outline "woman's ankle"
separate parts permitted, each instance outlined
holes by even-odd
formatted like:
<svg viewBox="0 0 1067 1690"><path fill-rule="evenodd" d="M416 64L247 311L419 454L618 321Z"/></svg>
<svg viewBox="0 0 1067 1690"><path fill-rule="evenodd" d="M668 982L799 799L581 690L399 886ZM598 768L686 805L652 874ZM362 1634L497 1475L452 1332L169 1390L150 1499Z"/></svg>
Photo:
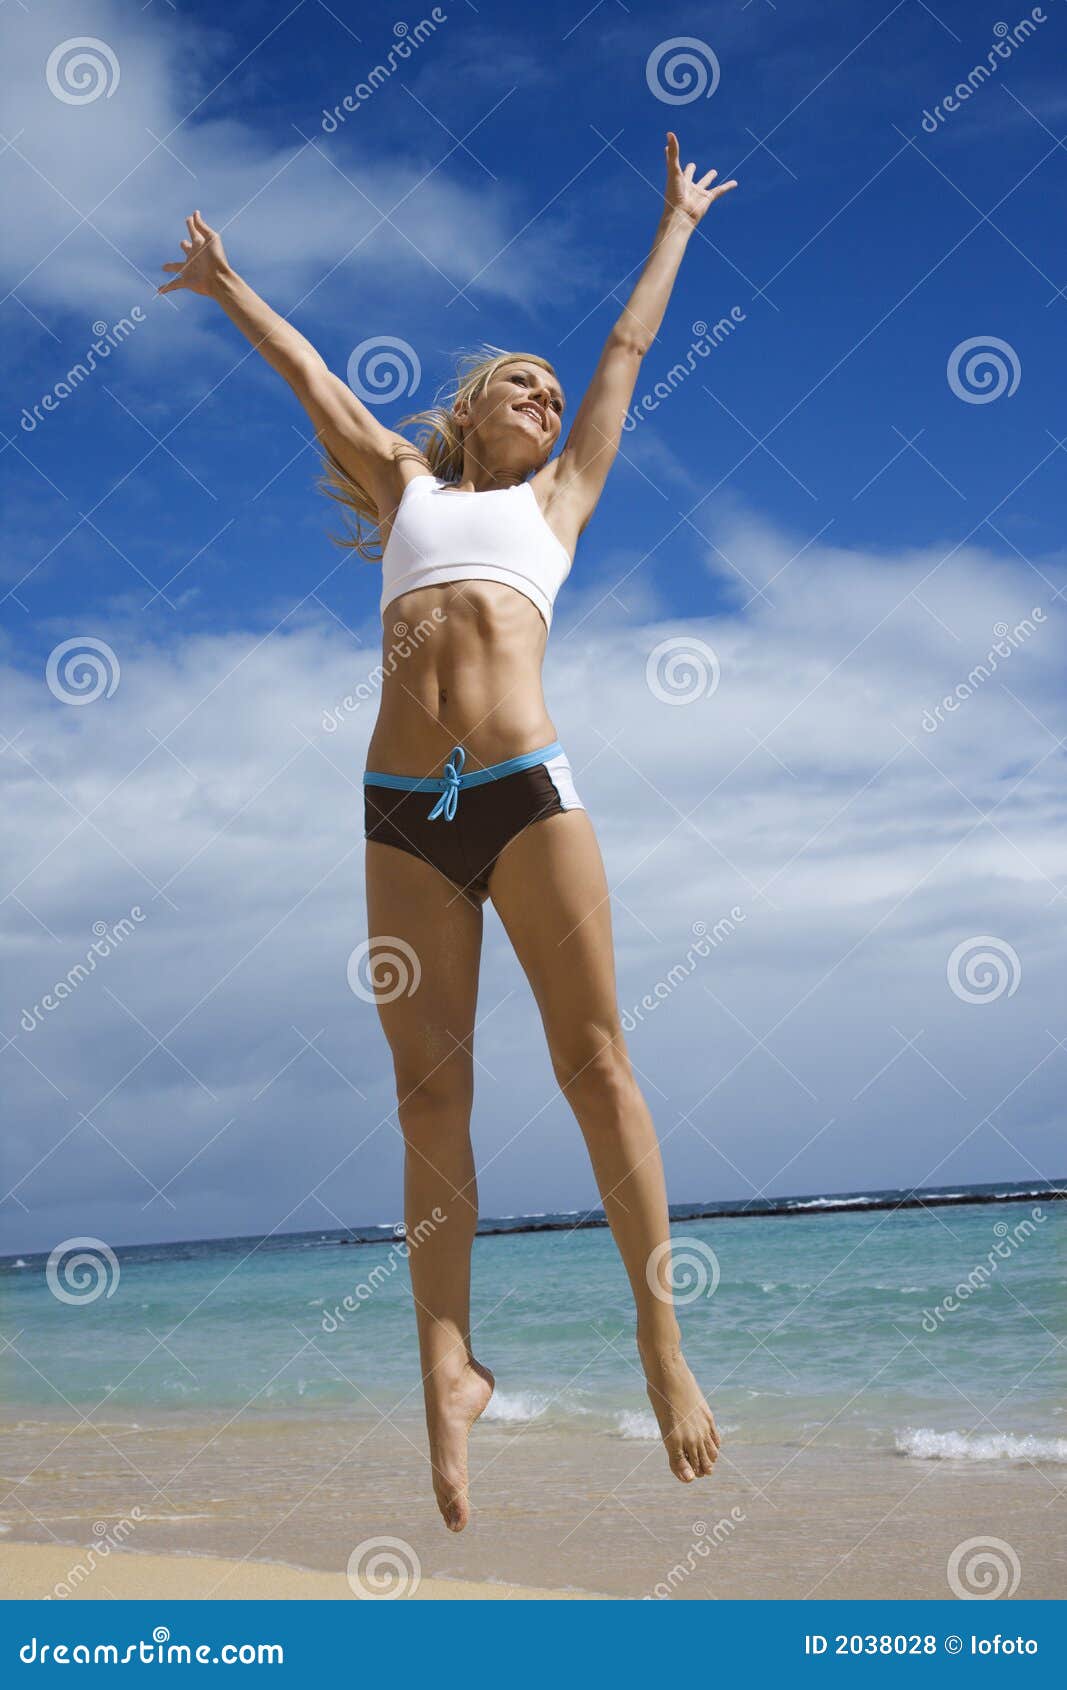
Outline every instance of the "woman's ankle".
<svg viewBox="0 0 1067 1690"><path fill-rule="evenodd" d="M676 1321L659 1321L649 1326L638 1326L636 1340L640 1356L645 1367L656 1366L668 1366L682 1360L681 1332Z"/></svg>

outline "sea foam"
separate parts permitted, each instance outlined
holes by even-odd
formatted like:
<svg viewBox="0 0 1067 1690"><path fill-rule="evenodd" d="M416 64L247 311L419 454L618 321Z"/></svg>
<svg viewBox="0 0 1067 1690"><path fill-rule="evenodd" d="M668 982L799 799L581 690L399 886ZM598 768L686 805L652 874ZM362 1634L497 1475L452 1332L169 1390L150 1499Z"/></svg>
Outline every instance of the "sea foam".
<svg viewBox="0 0 1067 1690"><path fill-rule="evenodd" d="M988 1462L998 1460L1067 1463L1067 1439L995 1433L987 1434L966 1434L958 1432L938 1432L928 1428L910 1428L895 1435L896 1452L918 1459L947 1459Z"/></svg>
<svg viewBox="0 0 1067 1690"><path fill-rule="evenodd" d="M656 1419L650 1411L622 1411L616 1417L617 1434L625 1439L656 1440L660 1435Z"/></svg>
<svg viewBox="0 0 1067 1690"><path fill-rule="evenodd" d="M482 1417L489 1422L512 1423L529 1422L540 1418L546 1411L551 1400L548 1395L529 1392L504 1393L495 1391Z"/></svg>

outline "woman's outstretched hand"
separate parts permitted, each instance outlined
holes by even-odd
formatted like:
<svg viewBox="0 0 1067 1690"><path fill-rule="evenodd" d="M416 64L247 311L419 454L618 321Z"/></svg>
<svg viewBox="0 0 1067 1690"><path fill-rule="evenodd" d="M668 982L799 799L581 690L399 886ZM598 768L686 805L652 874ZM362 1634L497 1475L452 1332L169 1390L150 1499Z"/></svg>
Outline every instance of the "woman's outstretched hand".
<svg viewBox="0 0 1067 1690"><path fill-rule="evenodd" d="M159 287L158 292L164 294L180 289L186 289L205 296L212 294L219 279L229 268L220 235L208 226L197 209L186 221L189 238L180 242L181 248L186 257L181 263L167 263L161 267L166 273L175 273L175 279Z"/></svg>
<svg viewBox="0 0 1067 1690"><path fill-rule="evenodd" d="M667 179L665 194L665 208L667 212L686 216L694 226L698 224L715 200L738 186L736 179L720 184L716 182L718 171L711 169L699 180L695 179L695 163L689 163L683 171L680 164L678 136L668 131L666 150Z"/></svg>

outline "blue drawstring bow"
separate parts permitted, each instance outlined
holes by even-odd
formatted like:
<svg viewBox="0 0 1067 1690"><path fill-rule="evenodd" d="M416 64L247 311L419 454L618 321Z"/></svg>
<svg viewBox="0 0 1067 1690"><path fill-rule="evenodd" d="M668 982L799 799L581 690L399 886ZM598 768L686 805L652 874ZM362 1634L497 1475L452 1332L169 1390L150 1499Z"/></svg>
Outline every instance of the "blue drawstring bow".
<svg viewBox="0 0 1067 1690"><path fill-rule="evenodd" d="M451 821L455 818L461 786L461 775L465 760L465 750L458 745L453 750L443 772L444 789L429 813L428 819L438 819L442 817L447 821Z"/></svg>

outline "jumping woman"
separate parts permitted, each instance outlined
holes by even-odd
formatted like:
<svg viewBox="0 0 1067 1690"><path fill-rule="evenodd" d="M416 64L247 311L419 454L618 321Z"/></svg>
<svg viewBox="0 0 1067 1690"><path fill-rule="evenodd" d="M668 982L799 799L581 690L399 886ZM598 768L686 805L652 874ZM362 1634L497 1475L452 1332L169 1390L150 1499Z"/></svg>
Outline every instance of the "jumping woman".
<svg viewBox="0 0 1067 1690"><path fill-rule="evenodd" d="M449 404L407 420L422 427L416 443L382 425L292 325L269 307L229 265L219 235L195 212L163 293L183 288L213 298L303 404L325 452L327 490L349 509L352 547L381 561L386 654L398 623L419 631L400 662L388 661L365 779L367 901L372 963L399 942L419 959L418 989L378 1005L393 1059L405 1157L405 1214L417 1324L434 1491L445 1524L458 1533L469 1521L467 1435L491 1399L494 1377L473 1355L470 1339L470 1262L477 1217L476 1178L469 1133L473 1093L473 1037L485 898L495 906L537 1000L556 1077L584 1135L604 1207L633 1292L639 1356L672 1471L683 1483L711 1474L720 1442L712 1414L681 1352L670 1277L669 1219L661 1157L649 1112L631 1071L617 1007L608 887L598 844L544 702L540 675L555 598L605 485L644 355L658 332L688 239L715 200L737 185L680 165L677 138L667 135L665 203L650 253L559 452L565 398L551 364L537 355L507 353L465 362Z"/></svg>

